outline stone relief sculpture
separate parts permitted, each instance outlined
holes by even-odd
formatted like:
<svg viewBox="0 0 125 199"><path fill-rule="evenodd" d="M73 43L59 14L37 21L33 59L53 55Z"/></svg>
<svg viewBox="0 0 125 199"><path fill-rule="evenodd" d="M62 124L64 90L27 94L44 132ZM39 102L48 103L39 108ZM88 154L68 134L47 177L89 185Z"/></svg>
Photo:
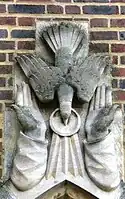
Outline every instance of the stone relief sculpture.
<svg viewBox="0 0 125 199"><path fill-rule="evenodd" d="M1 188L2 198L4 198L4 194L10 193L8 198L28 198L32 199L45 198L45 194L54 187L64 182L70 183L91 194L89 198L111 199L120 199L121 195L120 182L123 177L123 158L122 133L123 135L122 113L118 105L112 105L112 94L110 82L110 72L111 64L108 56L99 54L93 54L89 55L89 46L88 33L84 23L66 22L38 22L36 29L36 53L29 55L22 55L16 57L17 62L25 75L26 79L18 84L16 90L15 103L12 107L16 114L20 125L19 134L17 141L16 153L13 159L12 168L10 174L10 180ZM83 194L82 198L88 198Z"/></svg>

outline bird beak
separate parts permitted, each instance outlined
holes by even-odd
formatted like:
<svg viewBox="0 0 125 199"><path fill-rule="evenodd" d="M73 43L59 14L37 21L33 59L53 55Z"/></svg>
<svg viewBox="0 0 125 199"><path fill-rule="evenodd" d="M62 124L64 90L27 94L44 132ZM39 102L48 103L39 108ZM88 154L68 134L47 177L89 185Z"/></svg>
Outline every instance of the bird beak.
<svg viewBox="0 0 125 199"><path fill-rule="evenodd" d="M65 126L67 126L69 119L68 117L67 119L63 119L63 122Z"/></svg>

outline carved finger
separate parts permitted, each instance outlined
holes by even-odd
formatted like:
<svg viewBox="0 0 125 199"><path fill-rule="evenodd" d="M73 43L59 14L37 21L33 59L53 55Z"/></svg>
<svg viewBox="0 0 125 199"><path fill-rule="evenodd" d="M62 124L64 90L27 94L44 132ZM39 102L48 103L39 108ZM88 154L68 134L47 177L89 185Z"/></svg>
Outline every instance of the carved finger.
<svg viewBox="0 0 125 199"><path fill-rule="evenodd" d="M95 106L94 107L95 103L95 93L91 100L89 110L89 112L93 110L94 110Z"/></svg>
<svg viewBox="0 0 125 199"><path fill-rule="evenodd" d="M41 64L39 60L38 62L38 58L37 60L34 56L31 55L31 60L35 67L36 65L37 67L41 68Z"/></svg>
<svg viewBox="0 0 125 199"><path fill-rule="evenodd" d="M112 104L112 91L110 87L107 87L106 90L106 107L113 105Z"/></svg>
<svg viewBox="0 0 125 199"><path fill-rule="evenodd" d="M101 67L100 66L101 56L100 55L96 55L96 59L95 66L96 66L98 71L100 72Z"/></svg>
<svg viewBox="0 0 125 199"><path fill-rule="evenodd" d="M110 117L113 117L113 119L116 112L119 108L119 105L118 104L114 104L113 106L112 104L112 107L109 112Z"/></svg>
<svg viewBox="0 0 125 199"><path fill-rule="evenodd" d="M103 84L100 89L100 108L106 107L105 106L105 92L106 88L105 84Z"/></svg>
<svg viewBox="0 0 125 199"><path fill-rule="evenodd" d="M24 82L22 82L23 94L23 98L24 106L28 106L28 97L27 88L27 84Z"/></svg>
<svg viewBox="0 0 125 199"><path fill-rule="evenodd" d="M18 85L16 85L17 89L15 103L18 105L23 106L24 105L23 98L23 93L22 84Z"/></svg>
<svg viewBox="0 0 125 199"><path fill-rule="evenodd" d="M97 87L95 99L95 108L96 110L99 109L100 99L100 87L101 86Z"/></svg>
<svg viewBox="0 0 125 199"><path fill-rule="evenodd" d="M36 109L34 110L39 110L36 100L35 96L36 95L32 94L32 99L33 107Z"/></svg>
<svg viewBox="0 0 125 199"><path fill-rule="evenodd" d="M33 106L32 98L31 93L31 91L29 85L27 83L27 92L28 102L28 106Z"/></svg>
<svg viewBox="0 0 125 199"><path fill-rule="evenodd" d="M101 75L104 71L106 66L107 66L106 62L107 64L107 60L109 60L109 56L103 55L104 56L100 56L100 62L99 66L100 64L99 71Z"/></svg>

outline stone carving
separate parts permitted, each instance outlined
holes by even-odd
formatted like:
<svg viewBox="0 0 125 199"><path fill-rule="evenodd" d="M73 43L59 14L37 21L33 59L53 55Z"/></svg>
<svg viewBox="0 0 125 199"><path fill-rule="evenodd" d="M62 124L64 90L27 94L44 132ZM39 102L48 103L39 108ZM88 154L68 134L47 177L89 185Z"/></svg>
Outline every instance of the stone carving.
<svg viewBox="0 0 125 199"><path fill-rule="evenodd" d="M115 113L118 107L117 105L112 106L111 90L104 85L100 86L102 87L98 87L96 92L92 100L89 108L89 112L86 121L86 125L85 125L87 137L87 142L85 142L85 158L86 170L87 170L90 177L99 187L105 190L110 190L116 188L120 182L119 173L119 171L117 165L117 161L115 149L115 145L111 144L111 142L115 143L113 140L113 132L111 131L111 127L110 127L113 121ZM96 143L98 144L92 146L91 143ZM93 153L91 152L93 147ZM110 159L112 162L112 167L111 164ZM103 179L102 177L103 174Z"/></svg>
<svg viewBox="0 0 125 199"><path fill-rule="evenodd" d="M17 153L14 159L14 161L11 175L11 179L14 184L18 189L23 190L23 191L31 188L39 182L45 174L47 159L47 142L45 139L46 126L41 113L40 112L35 101L34 96L32 101L31 96L30 90L28 85L23 82L19 87L18 85L17 92L16 105L13 105L14 108L17 114L17 116L22 128L22 132L20 132L20 135L18 139L17 148Z"/></svg>
<svg viewBox="0 0 125 199"><path fill-rule="evenodd" d="M110 83L110 68L111 64L108 56L97 54L88 55L88 34L84 24L77 24L74 22L38 22L36 30L36 53L33 55L22 55L16 57L17 62L24 72L26 81L22 81L17 85L15 103L12 107L15 110L20 127L20 132L18 137L16 155L15 155L9 181L5 183L4 188L11 198L28 199L45 198L44 194L55 186L65 182L71 183L90 193L92 198L97 198L104 199L108 198L113 199L120 199L121 190L120 187L120 181L123 175L123 158L122 133L123 135L122 114L120 108L116 105L112 105L112 95ZM85 192L80 197L88 197Z"/></svg>

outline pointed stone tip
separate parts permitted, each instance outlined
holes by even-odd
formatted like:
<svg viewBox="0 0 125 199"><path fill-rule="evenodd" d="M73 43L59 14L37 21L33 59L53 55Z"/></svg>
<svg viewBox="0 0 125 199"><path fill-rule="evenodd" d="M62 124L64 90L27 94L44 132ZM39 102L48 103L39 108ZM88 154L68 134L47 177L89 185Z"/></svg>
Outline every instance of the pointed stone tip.
<svg viewBox="0 0 125 199"><path fill-rule="evenodd" d="M67 126L68 122L68 117L67 119L63 119L64 125Z"/></svg>

